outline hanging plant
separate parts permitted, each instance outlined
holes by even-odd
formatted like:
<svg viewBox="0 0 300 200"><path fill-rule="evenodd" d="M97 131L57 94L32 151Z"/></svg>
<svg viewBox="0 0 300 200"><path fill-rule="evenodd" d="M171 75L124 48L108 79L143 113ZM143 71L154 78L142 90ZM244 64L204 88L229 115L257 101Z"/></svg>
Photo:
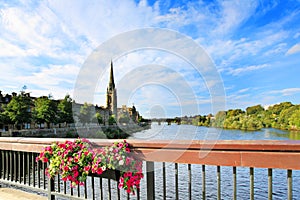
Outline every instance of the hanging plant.
<svg viewBox="0 0 300 200"><path fill-rule="evenodd" d="M120 176L121 177L117 177L118 185L119 189L125 189L127 193L131 193L134 194L136 189L140 187L140 181L143 177L142 168L142 161L134 157L130 152L129 144L125 140L120 142L116 142L109 146L98 148L92 148L91 142L86 139L80 139L80 138L73 141L66 141L63 143L54 143L50 146L45 147L38 157L37 156L36 161L41 161L45 163L49 163L45 173L49 178L53 178L57 175L60 174L63 181L71 181L71 188L79 185L83 185L88 175L92 173L94 174L101 175L108 170L117 170Z"/></svg>

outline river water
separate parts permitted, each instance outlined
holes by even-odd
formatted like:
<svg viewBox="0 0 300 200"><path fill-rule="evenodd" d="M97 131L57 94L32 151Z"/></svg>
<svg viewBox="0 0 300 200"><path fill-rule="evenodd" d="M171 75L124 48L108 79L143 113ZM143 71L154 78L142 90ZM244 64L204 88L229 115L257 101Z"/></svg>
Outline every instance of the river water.
<svg viewBox="0 0 300 200"><path fill-rule="evenodd" d="M174 124L170 125L164 124L160 125L153 123L151 129L136 133L131 137L136 139L151 140L159 139L164 140L244 140L300 140L300 133L294 132L284 131L276 129L264 129L260 131L255 131L225 130L213 128L202 127L198 127L190 125L178 125ZM254 187L255 199L262 200L267 199L268 195L268 170L266 169L254 168ZM287 170L275 169L273 171L273 199L287 199ZM250 191L249 168L237 167L237 199L250 199ZM232 183L232 167L221 167L221 191L222 199L232 199L233 188ZM216 166L206 166L206 189L207 199L216 199L217 191L217 173ZM192 165L192 199L201 199L202 195L202 182L201 165ZM187 165L181 163L178 168L179 173L179 199L188 199L188 184ZM167 199L175 199L175 173L174 164L166 163L167 183ZM156 162L155 167L155 183L156 199L162 199L163 190L162 189L162 164ZM300 199L300 171L293 170L293 199ZM141 193L147 192L142 189Z"/></svg>
<svg viewBox="0 0 300 200"><path fill-rule="evenodd" d="M300 140L300 132L293 132L270 128L257 131L251 131L233 130L213 128L201 127L189 125L175 125L177 124L168 125L164 123L160 125L154 122L151 126L151 128L134 134L132 138L138 139L151 140L157 139L168 140L211 140L215 139L220 140Z"/></svg>

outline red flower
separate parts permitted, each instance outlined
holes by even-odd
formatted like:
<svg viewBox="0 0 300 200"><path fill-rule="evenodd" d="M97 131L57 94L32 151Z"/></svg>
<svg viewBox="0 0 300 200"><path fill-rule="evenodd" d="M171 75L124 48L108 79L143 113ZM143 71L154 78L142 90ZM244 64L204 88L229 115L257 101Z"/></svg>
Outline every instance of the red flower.
<svg viewBox="0 0 300 200"><path fill-rule="evenodd" d="M91 168L91 166L89 165L84 167L84 171L88 172Z"/></svg>
<svg viewBox="0 0 300 200"><path fill-rule="evenodd" d="M78 171L74 171L73 177L76 178L79 176L79 172Z"/></svg>
<svg viewBox="0 0 300 200"><path fill-rule="evenodd" d="M103 173L103 171L101 167L100 166L97 170L97 174L99 174L99 175Z"/></svg>

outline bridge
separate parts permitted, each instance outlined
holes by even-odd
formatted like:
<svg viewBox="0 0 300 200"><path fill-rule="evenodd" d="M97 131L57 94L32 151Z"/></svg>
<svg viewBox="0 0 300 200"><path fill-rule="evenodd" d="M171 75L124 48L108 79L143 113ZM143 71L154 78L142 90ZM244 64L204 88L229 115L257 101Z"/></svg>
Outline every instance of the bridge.
<svg viewBox="0 0 300 200"><path fill-rule="evenodd" d="M293 185L293 174L300 171L300 141L201 141L169 141L159 140L153 141L127 140L132 146L134 151L144 162L144 171L145 175L140 188L135 196L127 194L123 191L119 190L115 181L109 179L107 180L90 175L84 187L72 188L68 187L66 183L61 181L59 177L49 180L44 173L47 166L39 162L35 163L35 158L43 148L55 141L62 142L66 139L50 138L30 138L0 137L0 184L10 185L48 195L48 199L54 199L58 197L77 199L145 199L149 200L158 199L206 199L210 198L217 199L237 199L239 191L240 180L239 175L239 169L248 169L245 177L247 181L241 184L248 185L247 191L243 191L248 199L254 200L257 195L257 187L264 189L267 193L267 199L273 199L275 194L273 181L276 177L272 173L278 169L283 169L287 175L278 181L284 185L286 193L283 199L293 200L293 196L300 196L299 185ZM255 173L258 168L263 168L268 171L263 178L255 179ZM101 146L110 145L114 140L98 140L91 140ZM224 175L232 177L225 184L222 180ZM229 185L225 195L231 195L224 197L224 184ZM214 170L214 176L208 176L208 170ZM212 181L216 183L213 189L208 183ZM162 181L157 181L158 177Z"/></svg>
<svg viewBox="0 0 300 200"><path fill-rule="evenodd" d="M157 122L159 124L164 123L162 122L168 123L169 126L171 123L177 123L179 126L181 123L181 118L175 117L177 118L157 118L151 119L151 122Z"/></svg>

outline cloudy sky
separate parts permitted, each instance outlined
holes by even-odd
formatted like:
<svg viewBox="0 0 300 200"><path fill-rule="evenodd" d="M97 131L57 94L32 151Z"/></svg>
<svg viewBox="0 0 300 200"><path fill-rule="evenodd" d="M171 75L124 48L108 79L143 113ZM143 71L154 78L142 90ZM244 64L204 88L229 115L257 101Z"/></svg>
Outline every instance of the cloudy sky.
<svg viewBox="0 0 300 200"><path fill-rule="evenodd" d="M118 105L135 105L142 115L147 117L207 114L214 111L214 102L219 101L212 89L218 83L220 96L225 95L225 108L243 108L259 104L266 106L285 101L290 101L295 104L300 104L300 0L278 0L264 1L260 0L214 1L146 1L116 0L112 1L102 0L35 0L0 0L0 89L3 94L20 91L25 84L28 92L33 96L51 95L57 100L70 93L79 103L80 99L74 93L82 70L94 51L106 42L128 32L145 28L154 28L173 31L192 40L206 52L205 56L209 57L218 76L215 75L217 82L207 78L204 68L196 68L186 57L158 48L142 48L124 52L107 59L114 62L115 81L118 92ZM101 72L94 68L89 71L90 75L96 74L97 79L90 102L100 105L105 105L105 95L108 78L109 61L101 67ZM154 44L163 41L171 42L172 38L160 36L156 41L155 37L146 39ZM133 37L128 39L133 43L140 38ZM106 50L118 48L118 44Z"/></svg>

